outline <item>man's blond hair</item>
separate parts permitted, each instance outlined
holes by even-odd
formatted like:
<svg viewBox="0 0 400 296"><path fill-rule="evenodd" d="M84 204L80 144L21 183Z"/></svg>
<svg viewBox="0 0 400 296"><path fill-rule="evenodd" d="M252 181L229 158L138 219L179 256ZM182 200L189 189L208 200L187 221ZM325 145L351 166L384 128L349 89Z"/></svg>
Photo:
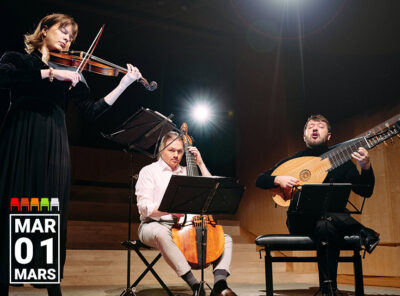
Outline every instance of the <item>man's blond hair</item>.
<svg viewBox="0 0 400 296"><path fill-rule="evenodd" d="M160 145L158 151L158 159L160 158L161 154L161 153L166 146L168 141L176 139L178 141L182 141L183 144L183 142L182 138L179 133L172 131L171 131L162 137Z"/></svg>

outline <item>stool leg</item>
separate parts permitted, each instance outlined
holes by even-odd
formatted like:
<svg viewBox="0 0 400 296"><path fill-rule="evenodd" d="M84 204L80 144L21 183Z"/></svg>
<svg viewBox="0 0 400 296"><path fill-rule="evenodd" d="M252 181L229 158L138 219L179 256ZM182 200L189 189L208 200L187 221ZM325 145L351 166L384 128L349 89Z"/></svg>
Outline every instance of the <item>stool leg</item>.
<svg viewBox="0 0 400 296"><path fill-rule="evenodd" d="M361 257L358 250L354 250L354 257L353 255L354 261L354 266L355 286L355 295L358 296L364 296L363 277L362 264Z"/></svg>
<svg viewBox="0 0 400 296"><path fill-rule="evenodd" d="M269 296L273 296L273 283L272 264L272 258L270 250L265 250L266 253L265 258L265 267L266 285L266 295Z"/></svg>
<svg viewBox="0 0 400 296"><path fill-rule="evenodd" d="M146 269L131 286L131 288L136 287L137 285L141 280L147 273L149 270L167 293L170 296L174 296L174 295L165 284L155 271L154 272L153 266L161 257L161 253L158 254L154 260L153 260L150 264L139 250L135 248L134 250L135 250L137 254L146 266Z"/></svg>
<svg viewBox="0 0 400 296"><path fill-rule="evenodd" d="M148 263L146 259L144 257L140 259L144 262L146 266L146 268L142 273L131 286L136 287L139 283L152 268L161 257L161 253L156 256L156 257L150 264ZM140 258L142 254L138 254L139 256ZM144 261L142 260L146 260L146 261Z"/></svg>

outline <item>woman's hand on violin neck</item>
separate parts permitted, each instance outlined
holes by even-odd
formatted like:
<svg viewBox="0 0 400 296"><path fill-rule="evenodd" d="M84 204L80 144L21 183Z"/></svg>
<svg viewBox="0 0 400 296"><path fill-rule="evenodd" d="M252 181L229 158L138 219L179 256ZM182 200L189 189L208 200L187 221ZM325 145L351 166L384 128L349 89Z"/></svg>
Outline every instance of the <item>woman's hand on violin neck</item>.
<svg viewBox="0 0 400 296"><path fill-rule="evenodd" d="M127 64L127 67L128 71L121 80L120 83L122 86L127 87L132 83L137 80L141 78L142 78L142 76L139 70L135 67L130 64Z"/></svg>
<svg viewBox="0 0 400 296"><path fill-rule="evenodd" d="M107 95L104 98L105 102L110 105L113 105L114 103L130 84L135 81L141 78L142 76L138 69L130 64L128 64L127 67L128 71L127 72L121 80L118 86L112 91Z"/></svg>

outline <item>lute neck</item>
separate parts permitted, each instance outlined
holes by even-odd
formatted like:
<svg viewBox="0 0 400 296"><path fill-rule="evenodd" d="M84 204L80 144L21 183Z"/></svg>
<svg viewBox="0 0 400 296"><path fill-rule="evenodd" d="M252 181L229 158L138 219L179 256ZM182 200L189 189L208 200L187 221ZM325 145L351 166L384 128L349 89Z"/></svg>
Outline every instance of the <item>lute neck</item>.
<svg viewBox="0 0 400 296"><path fill-rule="evenodd" d="M388 139L400 133L400 114L397 115L382 123L370 130L365 133L364 135L340 144L335 147L322 155L321 156L322 159L328 158L330 162L332 167L327 171L330 171L338 167L348 161L352 158L351 153L358 151L359 148L362 147L368 150L374 147Z"/></svg>
<svg viewBox="0 0 400 296"><path fill-rule="evenodd" d="M328 158L330 162L332 167L327 171L330 171L340 166L352 158L352 153L358 151L359 148L362 147L366 149L370 149L371 148L368 142L365 137L359 137L361 138L356 138L340 144L320 156L323 159Z"/></svg>

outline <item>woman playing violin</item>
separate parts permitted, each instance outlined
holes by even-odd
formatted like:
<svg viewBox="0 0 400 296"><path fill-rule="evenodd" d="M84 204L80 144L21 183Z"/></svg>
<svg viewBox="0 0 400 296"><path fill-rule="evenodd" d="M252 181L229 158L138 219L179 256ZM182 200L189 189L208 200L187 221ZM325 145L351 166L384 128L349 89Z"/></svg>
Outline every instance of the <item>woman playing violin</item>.
<svg viewBox="0 0 400 296"><path fill-rule="evenodd" d="M69 101L73 101L88 120L94 121L112 105L130 84L142 77L138 69L129 64L127 73L120 81L117 87L103 98L94 100L89 97L89 89L82 75L70 69L52 63L49 59L51 52L68 50L77 35L78 26L72 17L62 14L51 14L42 19L33 33L25 35L26 54L14 52L6 52L0 60L0 87L9 90L11 105L0 134L0 259L0 295L7 295L9 282L8 249L9 239L8 226L10 197L58 197L60 205L60 251L61 257L60 261L61 276L65 259L65 246L70 177L70 161L68 141L65 120L65 112ZM61 295L60 285L47 285L48 295Z"/></svg>

